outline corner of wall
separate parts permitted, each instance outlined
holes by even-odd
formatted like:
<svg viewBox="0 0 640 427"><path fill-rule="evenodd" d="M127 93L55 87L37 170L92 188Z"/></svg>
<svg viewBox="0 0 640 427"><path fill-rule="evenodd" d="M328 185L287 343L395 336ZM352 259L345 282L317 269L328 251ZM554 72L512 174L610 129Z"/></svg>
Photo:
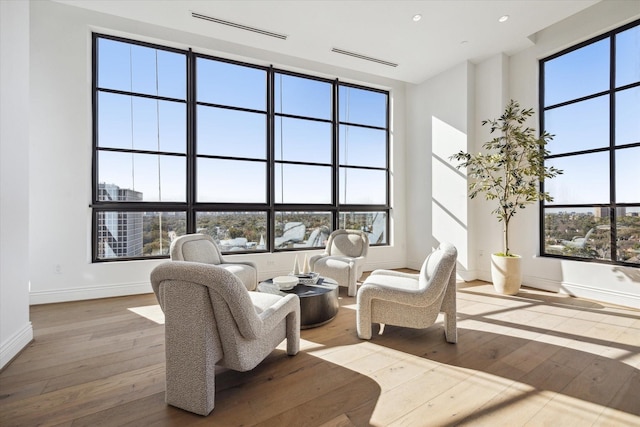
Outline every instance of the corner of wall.
<svg viewBox="0 0 640 427"><path fill-rule="evenodd" d="M0 343L0 369L1 369L18 356L22 350L28 346L33 340L33 330L31 322L29 322L2 343Z"/></svg>
<svg viewBox="0 0 640 427"><path fill-rule="evenodd" d="M482 120L497 117L502 113L510 98L509 83L509 56L503 53L499 53L476 65L473 84L473 114L470 118L470 135L474 135L469 148L470 152L478 152L482 150L482 144L490 139L489 129L481 125ZM495 217L490 212L494 209L493 205L482 198L477 198L469 202L470 231L469 236L470 246L473 250L471 254L475 268L475 278L482 280L490 280L489 269L490 254L498 251L501 245L501 229Z"/></svg>
<svg viewBox="0 0 640 427"><path fill-rule="evenodd" d="M0 2L0 102L0 192L3 196L0 200L0 306L0 368L15 357L34 337L29 318L28 291L29 283L29 251L28 238L30 230L28 221L29 203L28 197L29 185L29 77L30 69L29 52L30 2Z"/></svg>

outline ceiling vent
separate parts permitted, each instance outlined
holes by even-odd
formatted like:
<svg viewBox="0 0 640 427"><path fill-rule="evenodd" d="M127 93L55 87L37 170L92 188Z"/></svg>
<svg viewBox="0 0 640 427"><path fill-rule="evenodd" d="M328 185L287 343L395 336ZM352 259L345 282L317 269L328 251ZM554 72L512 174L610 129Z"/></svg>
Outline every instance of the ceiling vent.
<svg viewBox="0 0 640 427"><path fill-rule="evenodd" d="M332 48L331 51L337 53L350 56L361 59L381 64L392 67L397 67L399 64L395 63L375 58L360 54L343 50L336 48Z"/></svg>
<svg viewBox="0 0 640 427"><path fill-rule="evenodd" d="M205 20L239 29L256 33L284 40L289 36L281 34L256 28L233 22L224 20L217 18L204 15L198 13L192 12L192 17Z"/></svg>

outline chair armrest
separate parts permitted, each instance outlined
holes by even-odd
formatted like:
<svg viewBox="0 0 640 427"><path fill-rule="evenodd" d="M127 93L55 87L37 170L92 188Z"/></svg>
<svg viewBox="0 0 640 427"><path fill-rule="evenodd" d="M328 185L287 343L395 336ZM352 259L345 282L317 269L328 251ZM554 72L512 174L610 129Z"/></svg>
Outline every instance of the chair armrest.
<svg viewBox="0 0 640 427"><path fill-rule="evenodd" d="M264 331L270 331L275 327L290 313L296 311L299 313L300 307L299 297L294 294L288 294L258 315L263 323Z"/></svg>
<svg viewBox="0 0 640 427"><path fill-rule="evenodd" d="M250 266L254 268L257 272L257 265L255 262L246 260L229 261L228 259L221 257L220 258L221 264L238 264Z"/></svg>
<svg viewBox="0 0 640 427"><path fill-rule="evenodd" d="M358 291L358 297L359 301L370 301L374 299L378 299L403 304L414 306L425 306L424 302L420 298L415 299L424 293L417 289L403 289L382 283L377 283L366 283L362 285Z"/></svg>
<svg viewBox="0 0 640 427"><path fill-rule="evenodd" d="M419 276L419 274L407 273L390 270L389 270L377 269L379 270L374 270L370 275L370 276L377 275L382 275L399 277L415 279L418 280Z"/></svg>
<svg viewBox="0 0 640 427"><path fill-rule="evenodd" d="M326 252L322 252L324 253L314 255L310 257L309 258L309 264L312 271L315 264L319 259L329 256L330 255Z"/></svg>

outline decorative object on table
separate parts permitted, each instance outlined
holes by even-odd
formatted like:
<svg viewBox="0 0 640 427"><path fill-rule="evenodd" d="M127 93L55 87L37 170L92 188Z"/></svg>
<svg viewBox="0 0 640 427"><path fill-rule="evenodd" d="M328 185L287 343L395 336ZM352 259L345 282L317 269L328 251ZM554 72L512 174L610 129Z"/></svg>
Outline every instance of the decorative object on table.
<svg viewBox="0 0 640 427"><path fill-rule="evenodd" d="M185 261L202 263L216 265L229 271L238 276L247 289L247 290L252 291L256 289L258 283L257 276L257 264L251 261L230 261L225 259L217 245L210 235L202 234L188 234L177 237L173 240L170 247L170 256L172 261Z"/></svg>
<svg viewBox="0 0 640 427"><path fill-rule="evenodd" d="M328 277L338 282L339 286L348 287L348 296L355 296L357 289L357 280L362 275L364 263L369 250L369 241L368 236L365 232L358 230L339 229L332 232L330 235L323 253L310 257L309 261L311 271L319 273L322 277Z"/></svg>
<svg viewBox="0 0 640 427"><path fill-rule="evenodd" d="M312 284L316 284L318 281L320 277L319 273L311 272L310 273L304 274L304 273L296 275L295 277L297 277L299 283L307 285Z"/></svg>
<svg viewBox="0 0 640 427"><path fill-rule="evenodd" d="M303 267L301 273L303 274L307 274L311 272L311 270L307 254L305 254L303 263Z"/></svg>
<svg viewBox="0 0 640 427"><path fill-rule="evenodd" d="M438 318L439 313L444 313L445 338L448 343L457 343L456 296L456 272L457 250L452 244L443 241L438 248L426 257L419 274L412 274L389 270L374 270L363 283L357 294L357 333L360 339L372 339L372 323L415 328L427 328L434 324Z"/></svg>
<svg viewBox="0 0 640 427"><path fill-rule="evenodd" d="M273 283L278 286L279 290L289 290L296 286L299 282L298 276L293 275L289 275L287 276L278 276L273 278Z"/></svg>
<svg viewBox="0 0 640 427"><path fill-rule="evenodd" d="M503 225L503 251L492 255L491 271L494 287L498 293L510 295L518 294L521 284L521 257L510 252L509 243L509 224L518 209L523 209L527 205L542 200L549 202L554 199L546 192L541 191L540 184L546 179L550 179L563 172L557 168L544 166L544 159L549 153L545 145L554 137L544 131L536 138L534 129L523 125L534 114L532 109L521 109L517 101L511 100L502 115L498 119L482 121L482 125L490 125L490 133L498 131L502 134L483 144L484 153L471 154L461 151L449 158L462 162L456 168L466 168L467 176L472 179L469 184L470 199L483 192L486 200L496 200L498 205L492 212Z"/></svg>
<svg viewBox="0 0 640 427"><path fill-rule="evenodd" d="M294 275L300 274L300 269L298 260L298 256L296 254L295 258L292 273Z"/></svg>
<svg viewBox="0 0 640 427"><path fill-rule="evenodd" d="M153 290L165 316L166 364L166 403L205 416L213 410L215 402L215 376L219 366L243 372L253 369L286 339L286 353L291 356L298 353L300 341L300 298L294 294L282 296L259 292L249 292L238 278L232 273L215 265L192 262L165 262L154 268L150 276Z"/></svg>

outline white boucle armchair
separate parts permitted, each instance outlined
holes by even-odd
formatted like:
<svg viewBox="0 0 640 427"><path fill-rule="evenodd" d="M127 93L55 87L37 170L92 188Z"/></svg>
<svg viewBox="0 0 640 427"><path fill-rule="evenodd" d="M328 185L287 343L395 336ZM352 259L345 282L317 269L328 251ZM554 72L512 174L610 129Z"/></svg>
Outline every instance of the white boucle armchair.
<svg viewBox="0 0 640 427"><path fill-rule="evenodd" d="M300 342L300 305L298 296L293 294L282 296L267 293L249 292L238 277L223 268L209 264L189 262L166 262L153 269L150 276L153 290L165 315L166 389L166 403L202 415L207 415L213 410L215 402L215 365L238 371L252 370L286 338L286 351L288 355L298 354Z"/></svg>
<svg viewBox="0 0 640 427"><path fill-rule="evenodd" d="M426 328L434 324L440 312L444 313L445 338L450 343L457 343L456 294L456 273L457 249L449 243L442 243L439 248L431 253L424 262L419 274L411 274L388 270L375 270L367 278L357 292L357 335L363 339L372 339L372 323L384 324L415 328Z"/></svg>
<svg viewBox="0 0 640 427"><path fill-rule="evenodd" d="M258 284L257 275L257 267L255 263L251 261L229 261L224 258L219 248L211 236L204 234L186 234L178 237L172 241L170 249L170 256L172 261L186 261L197 262L216 265L225 269L236 275L244 284L248 291L252 291L256 289Z"/></svg>
<svg viewBox="0 0 640 427"><path fill-rule="evenodd" d="M367 234L358 230L337 229L331 233L327 242L325 250L322 254L315 255L309 258L309 264L312 271L318 273L322 276L334 279L340 286L347 287L349 296L355 296L357 291L357 281L362 274L364 263L368 253L369 245L369 240Z"/></svg>

